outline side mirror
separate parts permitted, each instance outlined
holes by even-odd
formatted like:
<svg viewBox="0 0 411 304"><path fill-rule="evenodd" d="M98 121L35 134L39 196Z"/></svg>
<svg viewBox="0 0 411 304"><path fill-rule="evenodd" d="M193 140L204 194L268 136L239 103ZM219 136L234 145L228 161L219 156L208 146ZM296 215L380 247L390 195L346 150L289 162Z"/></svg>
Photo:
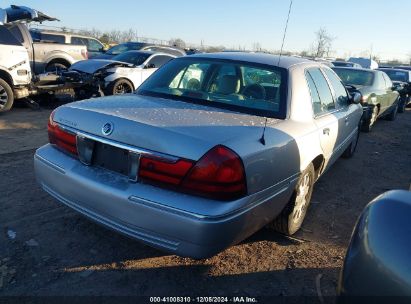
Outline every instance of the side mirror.
<svg viewBox="0 0 411 304"><path fill-rule="evenodd" d="M355 227L345 259L338 288L340 299L339 303L350 303L350 298L354 296L384 296L411 297L411 273L410 269L411 243L411 192L402 190L388 192L374 199L365 209Z"/></svg>
<svg viewBox="0 0 411 304"><path fill-rule="evenodd" d="M155 64L151 63L147 65L145 65L147 66L144 68L149 69L155 68Z"/></svg>
<svg viewBox="0 0 411 304"><path fill-rule="evenodd" d="M351 103L354 104L359 104L361 102L362 94L358 92L355 92L351 94Z"/></svg>

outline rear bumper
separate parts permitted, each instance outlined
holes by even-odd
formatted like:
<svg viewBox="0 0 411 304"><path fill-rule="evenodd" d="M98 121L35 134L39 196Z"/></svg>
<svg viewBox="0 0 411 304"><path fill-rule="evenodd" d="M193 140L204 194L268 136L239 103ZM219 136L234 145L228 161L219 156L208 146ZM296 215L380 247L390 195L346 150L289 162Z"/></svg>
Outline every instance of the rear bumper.
<svg viewBox="0 0 411 304"><path fill-rule="evenodd" d="M157 248L182 256L186 256L194 258L205 258L213 255L231 245L239 242L263 227L281 212L291 195L299 176L293 177L264 191L233 202L219 202L164 190L149 185L129 183L128 178L103 169L85 166L75 159L57 150L49 144L35 151L34 164L37 179L43 189L61 202L93 220L110 228Z"/></svg>

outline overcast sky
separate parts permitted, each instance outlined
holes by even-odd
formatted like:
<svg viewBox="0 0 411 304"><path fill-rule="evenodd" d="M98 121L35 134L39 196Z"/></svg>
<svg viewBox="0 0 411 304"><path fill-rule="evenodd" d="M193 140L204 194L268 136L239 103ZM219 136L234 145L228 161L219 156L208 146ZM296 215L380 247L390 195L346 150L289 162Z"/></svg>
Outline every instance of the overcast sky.
<svg viewBox="0 0 411 304"><path fill-rule="evenodd" d="M289 5L289 0L141 0L119 0L115 1L79 0L59 1L45 0L39 1L29 0L9 1L1 1L2 8L12 4L29 6L60 19L59 23L53 22L46 25L59 25L77 29L94 28L105 30L135 28L140 36L167 39L179 37L188 42L199 44L203 41L205 45L223 45L229 48L241 46L251 49L254 43L258 42L266 49L275 50L280 49L283 32ZM411 0L386 1L385 0L294 0L285 46L285 50L296 51L308 50L315 38L315 31L324 26L335 39L333 45L334 55L345 57L352 55L366 55L371 51L382 59L398 58L406 61L411 53Z"/></svg>

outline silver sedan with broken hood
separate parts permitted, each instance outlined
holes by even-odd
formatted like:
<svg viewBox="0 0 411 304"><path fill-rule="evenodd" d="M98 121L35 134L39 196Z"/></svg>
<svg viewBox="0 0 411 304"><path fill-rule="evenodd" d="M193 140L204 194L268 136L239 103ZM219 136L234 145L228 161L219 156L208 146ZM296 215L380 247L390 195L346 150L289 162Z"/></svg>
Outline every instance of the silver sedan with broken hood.
<svg viewBox="0 0 411 304"><path fill-rule="evenodd" d="M291 235L300 228L309 206L314 183L340 156L351 157L356 149L362 112L359 95L350 96L336 74L329 68L319 63L297 58L258 54L235 53L193 55L172 60L157 71L133 94L106 97L72 103L60 107L52 113L48 125L50 143L37 150L34 159L36 176L43 189L61 202L97 222L152 246L178 255L199 258L209 257L246 238L268 224L282 233Z"/></svg>

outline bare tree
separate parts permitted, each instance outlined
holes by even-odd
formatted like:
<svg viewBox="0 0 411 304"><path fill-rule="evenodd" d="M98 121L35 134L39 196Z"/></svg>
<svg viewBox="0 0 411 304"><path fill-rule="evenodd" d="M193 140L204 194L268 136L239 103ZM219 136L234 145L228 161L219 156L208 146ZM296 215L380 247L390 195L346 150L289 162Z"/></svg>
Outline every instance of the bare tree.
<svg viewBox="0 0 411 304"><path fill-rule="evenodd" d="M312 52L314 57L324 57L326 54L328 57L332 49L332 44L335 38L329 34L327 30L325 28L321 27L315 34L316 35L316 39L313 44L312 48Z"/></svg>
<svg viewBox="0 0 411 304"><path fill-rule="evenodd" d="M186 47L186 43L180 38L172 38L173 39L170 39L169 44L170 46L179 47L177 48L182 48L182 49Z"/></svg>

